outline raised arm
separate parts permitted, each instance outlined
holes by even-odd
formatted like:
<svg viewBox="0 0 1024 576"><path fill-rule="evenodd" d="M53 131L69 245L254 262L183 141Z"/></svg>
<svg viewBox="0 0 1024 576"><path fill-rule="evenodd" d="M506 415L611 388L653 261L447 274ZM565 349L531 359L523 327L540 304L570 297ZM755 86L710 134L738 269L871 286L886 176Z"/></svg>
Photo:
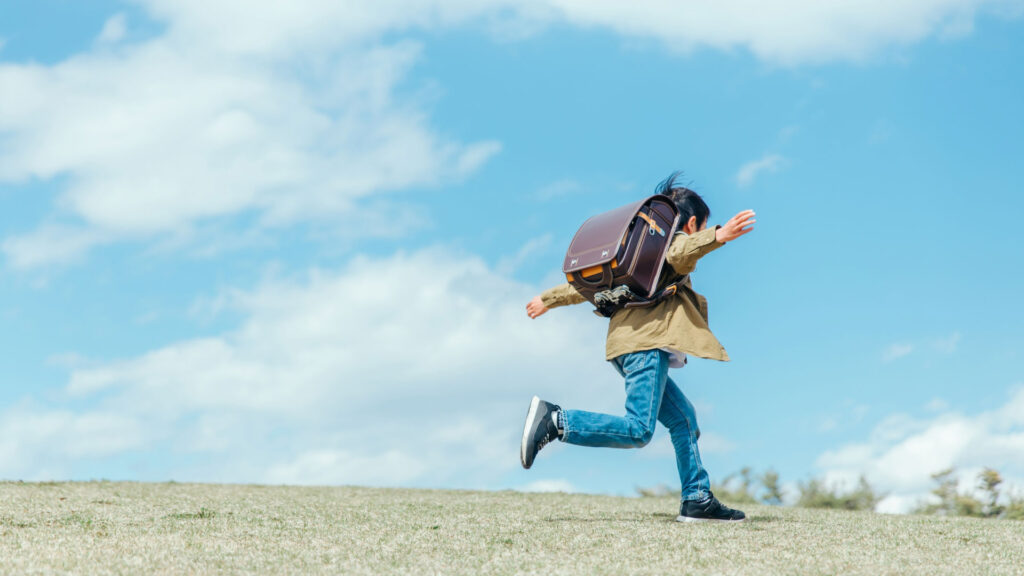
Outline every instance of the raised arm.
<svg viewBox="0 0 1024 576"><path fill-rule="evenodd" d="M736 215L724 225L707 228L689 235L679 234L674 238L666 255L666 260L678 274L688 274L695 269L697 262L700 258L728 242L752 231L755 221L753 210L746 210Z"/></svg>
<svg viewBox="0 0 1024 576"><path fill-rule="evenodd" d="M574 289L571 284L566 283L547 290L532 299L527 305L527 312L530 318L536 318L552 308L568 305L579 304L587 300Z"/></svg>

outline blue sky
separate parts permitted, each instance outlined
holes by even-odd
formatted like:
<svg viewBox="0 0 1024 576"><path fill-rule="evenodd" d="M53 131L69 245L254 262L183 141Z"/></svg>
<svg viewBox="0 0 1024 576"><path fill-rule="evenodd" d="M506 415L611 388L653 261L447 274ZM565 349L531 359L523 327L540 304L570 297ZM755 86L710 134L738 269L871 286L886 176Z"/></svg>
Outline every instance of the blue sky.
<svg viewBox="0 0 1024 576"><path fill-rule="evenodd" d="M996 467L1024 489L1022 246L1024 238L1014 214L1024 206L1014 174L1024 151L1022 4L1018 2L868 2L854 9L785 1L777 14L752 14L738 3L698 4L571 2L392 3L382 7L314 1L290 3L38 2L0 7L0 317L8 329L0 333L0 478L178 480L580 490L628 494L638 487L677 481L666 435L641 452L550 448L530 472L518 469L516 436L532 393L573 408L618 411L622 382L603 361L603 322L581 306L529 321L522 310L530 296L557 281L565 246L582 219L649 193L672 170L682 169L720 222L746 207L758 211L757 231L701 261L694 285L711 301L711 324L734 361L696 361L672 375L698 407L706 462L715 480L744 466L777 469L788 483L819 475L840 483L863 474L891 495L885 509L902 510L928 491L928 475L945 467Z"/></svg>

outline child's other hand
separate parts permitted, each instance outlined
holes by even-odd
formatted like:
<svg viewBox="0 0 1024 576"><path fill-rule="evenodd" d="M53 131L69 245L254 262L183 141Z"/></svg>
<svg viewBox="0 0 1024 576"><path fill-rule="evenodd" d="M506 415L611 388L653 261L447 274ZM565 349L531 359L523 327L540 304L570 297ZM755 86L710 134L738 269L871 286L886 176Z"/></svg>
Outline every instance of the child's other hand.
<svg viewBox="0 0 1024 576"><path fill-rule="evenodd" d="M739 213L718 229L715 234L717 242L724 243L733 240L751 231L756 220L754 218L755 214L753 210L746 210Z"/></svg>
<svg viewBox="0 0 1024 576"><path fill-rule="evenodd" d="M531 300L527 305L527 312L529 317L534 319L545 313L549 310L544 304L540 296L538 295Z"/></svg>

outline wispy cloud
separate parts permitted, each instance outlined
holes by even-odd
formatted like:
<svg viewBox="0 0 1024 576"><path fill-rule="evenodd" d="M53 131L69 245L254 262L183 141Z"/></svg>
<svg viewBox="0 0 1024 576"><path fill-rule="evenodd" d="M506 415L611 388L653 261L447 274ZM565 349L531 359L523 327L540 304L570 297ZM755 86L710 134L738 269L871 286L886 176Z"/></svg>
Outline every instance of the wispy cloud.
<svg viewBox="0 0 1024 576"><path fill-rule="evenodd" d="M534 197L541 201L547 201L558 198L575 194L582 191L583 187L578 181L571 179L561 179L543 186L535 192Z"/></svg>
<svg viewBox="0 0 1024 576"><path fill-rule="evenodd" d="M496 267L497 272L505 276L512 276L516 271L521 266L531 258L547 249L551 245L552 237L549 233L545 235L528 240L513 256L502 258L498 263Z"/></svg>
<svg viewBox="0 0 1024 576"><path fill-rule="evenodd" d="M882 357L883 361L887 362L891 362L909 355L913 352L915 348L913 344L907 343L893 343L883 352Z"/></svg>
<svg viewBox="0 0 1024 576"><path fill-rule="evenodd" d="M883 362L891 362L908 356L918 351L926 351L931 350L938 353L946 355L955 353L962 338L960 332L953 332L947 336L931 340L923 339L916 339L912 342L904 341L892 343L883 351L882 356Z"/></svg>
<svg viewBox="0 0 1024 576"><path fill-rule="evenodd" d="M933 347L939 352L945 354L953 354L956 350L961 339L961 334L958 332L954 332L947 337L939 339L933 342Z"/></svg>
<svg viewBox="0 0 1024 576"><path fill-rule="evenodd" d="M763 173L773 173L780 169L785 163L785 158L777 154L769 154L757 160L749 162L740 167L736 175L736 182L739 187L747 187L754 183L757 177Z"/></svg>
<svg viewBox="0 0 1024 576"><path fill-rule="evenodd" d="M123 39L127 32L127 19L124 13L119 13L109 18L105 23L97 40L100 44L111 44L116 43Z"/></svg>
<svg viewBox="0 0 1024 576"><path fill-rule="evenodd" d="M839 413L825 414L820 415L818 421L818 430L823 433L827 432L831 432L841 427L846 427L859 426L866 416L870 411L870 406L863 404L856 404L848 401L848 410Z"/></svg>

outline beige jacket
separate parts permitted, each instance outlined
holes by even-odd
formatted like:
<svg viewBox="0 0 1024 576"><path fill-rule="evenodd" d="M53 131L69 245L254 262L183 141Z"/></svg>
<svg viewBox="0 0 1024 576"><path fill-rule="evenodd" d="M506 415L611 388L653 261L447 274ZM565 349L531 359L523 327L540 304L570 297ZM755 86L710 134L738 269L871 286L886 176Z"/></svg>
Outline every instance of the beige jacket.
<svg viewBox="0 0 1024 576"><path fill-rule="evenodd" d="M709 329L707 300L693 290L691 282L688 277L677 294L649 308L622 309L614 313L610 319L606 345L606 359L610 360L623 354L651 349L670 348L690 355L723 361L729 361L728 354ZM667 251L666 262L673 269L662 273L659 289L693 271L700 258L723 245L715 240L715 226L690 235L678 232ZM548 309L587 301L569 283L545 291L540 295L544 304Z"/></svg>

